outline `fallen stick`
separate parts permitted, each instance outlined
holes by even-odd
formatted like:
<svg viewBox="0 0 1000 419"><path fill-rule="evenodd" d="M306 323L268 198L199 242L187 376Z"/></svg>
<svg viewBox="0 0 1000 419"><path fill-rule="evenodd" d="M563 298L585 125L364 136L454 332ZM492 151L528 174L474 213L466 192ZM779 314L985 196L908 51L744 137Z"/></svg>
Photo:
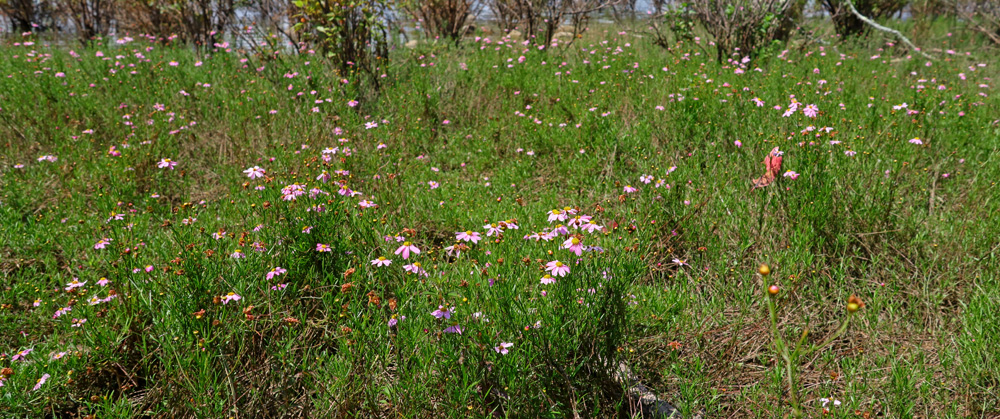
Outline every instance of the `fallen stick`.
<svg viewBox="0 0 1000 419"><path fill-rule="evenodd" d="M897 30L880 25L869 18L863 15L856 9L851 0L844 0L854 15L859 19L865 23L880 31L891 33L897 36L905 45L929 59L934 60L934 57L930 56L929 54L925 53L918 48L907 38L903 34Z"/></svg>

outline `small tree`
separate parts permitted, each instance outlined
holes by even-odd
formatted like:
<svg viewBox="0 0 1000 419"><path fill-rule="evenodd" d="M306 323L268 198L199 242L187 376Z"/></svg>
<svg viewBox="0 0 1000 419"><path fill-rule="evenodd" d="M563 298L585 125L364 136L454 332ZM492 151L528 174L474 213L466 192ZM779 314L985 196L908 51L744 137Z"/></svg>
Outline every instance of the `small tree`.
<svg viewBox="0 0 1000 419"><path fill-rule="evenodd" d="M477 17L481 8L480 3L469 0L408 0L401 2L401 6L408 14L422 23L421 27L428 36L446 38L452 40L457 44L466 31L468 21Z"/></svg>
<svg viewBox="0 0 1000 419"><path fill-rule="evenodd" d="M964 21L968 28L985 36L996 45L1000 46L1000 3L994 0L948 0L949 5L954 11L956 15Z"/></svg>
<svg viewBox="0 0 1000 419"><path fill-rule="evenodd" d="M303 42L312 43L328 58L332 59L345 74L362 74L367 75L374 88L378 89L380 77L377 73L384 68L384 64L388 59L388 45L386 21L384 15L388 5L382 0L295 0L294 4L298 9L296 16L298 20L293 29L299 33Z"/></svg>
<svg viewBox="0 0 1000 419"><path fill-rule="evenodd" d="M19 32L27 32L38 29L43 30L49 29L55 25L54 14L54 7L53 2L45 0L0 0L0 14L8 19L12 30Z"/></svg>
<svg viewBox="0 0 1000 419"><path fill-rule="evenodd" d="M779 39L779 35L787 35L787 31L782 30L788 17L788 13L794 2L790 0L692 0L687 6L715 39L718 61L723 62L730 56L735 53L745 56L759 55L760 49Z"/></svg>
<svg viewBox="0 0 1000 419"><path fill-rule="evenodd" d="M219 41L222 35L227 31L235 16L236 0L141 0L137 1L121 2L117 11L118 29L122 29L158 35L164 41L170 36L175 35L179 42L189 42L195 45L210 48ZM74 0L83 3L94 3L94 0Z"/></svg>
<svg viewBox="0 0 1000 419"><path fill-rule="evenodd" d="M625 0L490 0L490 7L503 29L508 29L519 27L525 32L525 36L529 41L539 45L546 45L550 44L560 25L568 19L573 23L575 36L590 14L623 2Z"/></svg>
<svg viewBox="0 0 1000 419"><path fill-rule="evenodd" d="M64 9L65 14L69 16L76 28L77 33L80 38L84 42L109 33L116 9L115 0L66 0L61 2Z"/></svg>

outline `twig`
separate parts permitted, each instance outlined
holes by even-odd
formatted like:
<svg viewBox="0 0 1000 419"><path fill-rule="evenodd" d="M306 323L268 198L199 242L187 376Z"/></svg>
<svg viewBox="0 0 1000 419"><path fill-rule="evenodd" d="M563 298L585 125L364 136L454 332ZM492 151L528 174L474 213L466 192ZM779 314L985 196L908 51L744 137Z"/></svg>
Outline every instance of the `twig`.
<svg viewBox="0 0 1000 419"><path fill-rule="evenodd" d="M897 30L880 25L864 15L860 14L853 4L852 0L844 0L852 12L857 18L871 26L877 30L894 34L905 44L913 50L919 53L929 59L933 60L935 58L917 48L908 38L906 38L903 34Z"/></svg>

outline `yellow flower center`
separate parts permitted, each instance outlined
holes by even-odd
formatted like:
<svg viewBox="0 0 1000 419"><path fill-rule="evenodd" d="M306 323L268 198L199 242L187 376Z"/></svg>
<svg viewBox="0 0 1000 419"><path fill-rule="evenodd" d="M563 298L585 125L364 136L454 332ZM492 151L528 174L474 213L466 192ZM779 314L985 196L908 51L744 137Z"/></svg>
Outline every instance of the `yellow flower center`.
<svg viewBox="0 0 1000 419"><path fill-rule="evenodd" d="M575 238L573 238L571 242L574 245L576 245L580 243L579 239Z"/></svg>
<svg viewBox="0 0 1000 419"><path fill-rule="evenodd" d="M403 246L411 246L411 242L406 241L406 242L403 243Z"/></svg>
<svg viewBox="0 0 1000 419"><path fill-rule="evenodd" d="M379 257L378 260L383 261L387 259L384 257Z"/></svg>
<svg viewBox="0 0 1000 419"><path fill-rule="evenodd" d="M466 231L465 234L470 236L472 235L472 231Z"/></svg>
<svg viewBox="0 0 1000 419"><path fill-rule="evenodd" d="M564 263L557 261L555 265L557 267L562 267Z"/></svg>

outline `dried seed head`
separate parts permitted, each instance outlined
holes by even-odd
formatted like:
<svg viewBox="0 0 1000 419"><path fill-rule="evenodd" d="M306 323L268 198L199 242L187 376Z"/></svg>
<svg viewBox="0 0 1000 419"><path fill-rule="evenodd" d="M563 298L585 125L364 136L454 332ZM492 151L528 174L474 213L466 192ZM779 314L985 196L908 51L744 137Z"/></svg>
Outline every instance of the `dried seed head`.
<svg viewBox="0 0 1000 419"><path fill-rule="evenodd" d="M863 301L855 295L849 296L847 307L848 313L853 313L864 307L865 305Z"/></svg>

